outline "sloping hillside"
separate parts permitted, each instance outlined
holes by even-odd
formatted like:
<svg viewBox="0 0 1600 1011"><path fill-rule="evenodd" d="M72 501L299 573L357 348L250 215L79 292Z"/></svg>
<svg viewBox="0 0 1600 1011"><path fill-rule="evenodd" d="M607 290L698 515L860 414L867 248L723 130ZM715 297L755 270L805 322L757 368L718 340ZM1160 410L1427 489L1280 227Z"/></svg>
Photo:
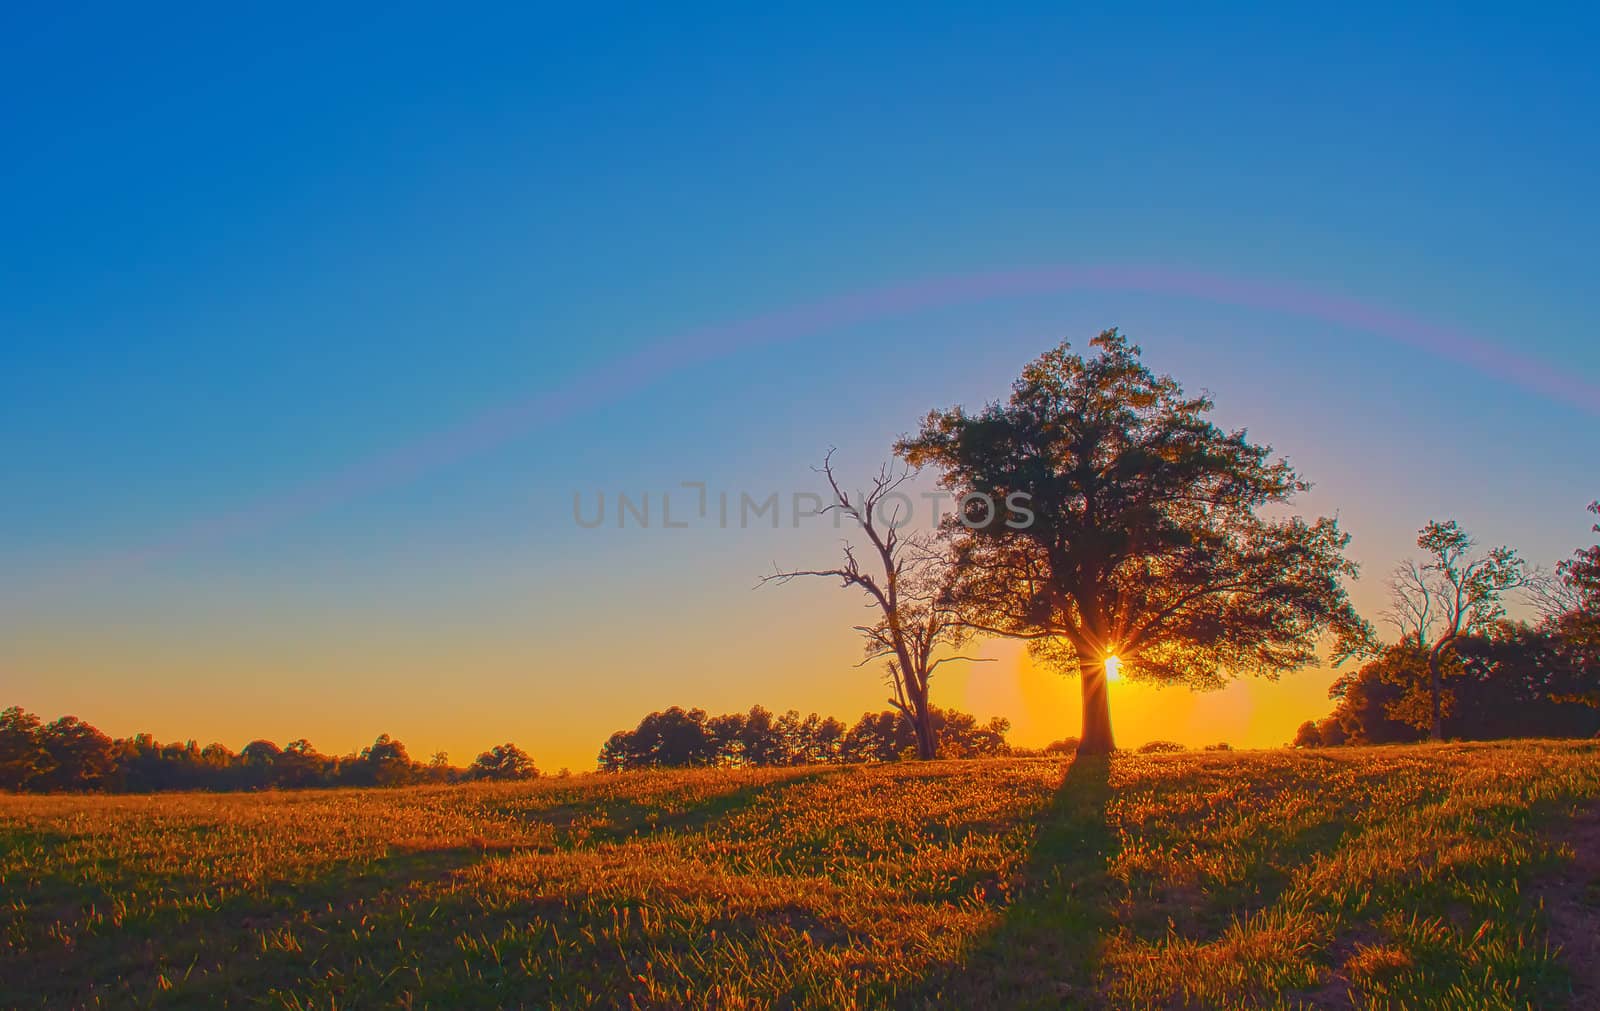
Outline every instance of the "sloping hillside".
<svg viewBox="0 0 1600 1011"><path fill-rule="evenodd" d="M1600 791L1600 746L1538 743L1131 756L1096 764L1034 759L749 772L719 770L546 780L527 785L263 794L0 798L0 1006L95 1004L460 1007L467 1004L709 1006L1506 1007L1591 1006L1592 950L1579 942L1600 920L1593 814Z"/></svg>

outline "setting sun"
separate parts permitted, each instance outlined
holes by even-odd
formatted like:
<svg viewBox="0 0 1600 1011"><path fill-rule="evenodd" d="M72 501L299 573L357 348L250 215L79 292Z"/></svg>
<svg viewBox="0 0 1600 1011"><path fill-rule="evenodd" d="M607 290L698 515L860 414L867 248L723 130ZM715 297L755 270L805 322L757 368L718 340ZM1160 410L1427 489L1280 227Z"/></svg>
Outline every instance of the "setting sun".
<svg viewBox="0 0 1600 1011"><path fill-rule="evenodd" d="M1105 661L1105 669L1107 680L1113 682L1120 680L1120 659L1114 655L1110 655Z"/></svg>

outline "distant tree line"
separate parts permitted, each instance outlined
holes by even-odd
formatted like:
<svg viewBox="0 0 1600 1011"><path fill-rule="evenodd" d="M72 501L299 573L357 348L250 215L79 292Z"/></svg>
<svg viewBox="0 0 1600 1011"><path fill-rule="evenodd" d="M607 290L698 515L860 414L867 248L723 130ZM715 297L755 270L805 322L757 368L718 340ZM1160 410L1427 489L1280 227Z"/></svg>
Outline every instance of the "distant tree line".
<svg viewBox="0 0 1600 1011"><path fill-rule="evenodd" d="M163 744L147 733L117 740L72 715L46 723L15 705L0 712L0 790L35 792L150 792L176 790L242 791L276 788L364 787L527 779L540 775L531 757L514 744L506 743L483 753L465 769L452 766L442 751L425 763L411 759L404 744L386 734L359 751L341 756L320 754L307 740L298 739L281 748L269 740L253 740L237 753L217 742L200 747L195 740Z"/></svg>
<svg viewBox="0 0 1600 1011"><path fill-rule="evenodd" d="M1506 623L1457 642L1453 659L1444 666L1441 697L1443 734L1450 739L1484 740L1515 737L1588 737L1600 733L1600 700L1594 688L1600 680L1600 668L1578 662L1548 630L1517 623ZM1338 705L1329 716L1302 724L1293 742L1300 747L1408 742L1429 738L1432 719L1430 677L1426 652L1408 640L1387 647L1380 656L1336 681L1330 693Z"/></svg>
<svg viewBox="0 0 1600 1011"><path fill-rule="evenodd" d="M645 716L634 730L619 730L606 741L599 754L599 767L607 772L666 767L749 766L786 766L893 761L922 755L924 747L914 720L899 709L865 713L853 726L813 713L802 717L795 709L778 716L758 705L745 712L711 716L706 710L675 707ZM929 723L939 757L979 757L1010 753L1005 737L1011 726L1007 719L996 717L982 724L972 714L930 706Z"/></svg>
<svg viewBox="0 0 1600 1011"><path fill-rule="evenodd" d="M1475 557L1471 538L1453 522L1427 524L1417 542L1431 555L1426 561L1402 564L1391 581L1394 604L1388 617L1402 634L1360 669L1337 680L1329 693L1338 705L1330 716L1300 725L1294 744L1301 746L1394 743L1425 738L1587 737L1600 733L1600 544L1580 550L1549 575L1526 574L1514 552L1502 547ZM1535 623L1506 620L1500 597L1512 588L1525 590L1541 614Z"/></svg>

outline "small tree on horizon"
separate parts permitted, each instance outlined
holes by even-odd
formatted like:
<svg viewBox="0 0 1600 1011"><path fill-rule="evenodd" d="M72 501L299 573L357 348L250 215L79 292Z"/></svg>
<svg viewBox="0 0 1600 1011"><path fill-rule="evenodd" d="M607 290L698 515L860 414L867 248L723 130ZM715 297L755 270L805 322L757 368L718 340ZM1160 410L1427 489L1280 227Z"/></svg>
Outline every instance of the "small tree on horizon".
<svg viewBox="0 0 1600 1011"><path fill-rule="evenodd" d="M49 767L40 778L46 789L53 791L99 791L113 785L110 781L117 766L113 740L97 728L71 715L65 715L40 728L40 740L46 754Z"/></svg>
<svg viewBox="0 0 1600 1011"><path fill-rule="evenodd" d="M1390 578L1390 606L1383 615L1400 632L1401 638L1425 652L1429 678L1430 740L1443 740L1443 671L1452 651L1460 640L1486 631L1505 615L1504 598L1508 592L1528 585L1529 579L1524 563L1510 547L1501 546L1481 554L1472 554L1477 542L1454 520L1428 522L1419 532L1416 545L1428 554L1424 560L1408 560L1397 566Z"/></svg>
<svg viewBox="0 0 1600 1011"><path fill-rule="evenodd" d="M405 784L413 779L413 764L403 743L386 734L380 734L373 744L362 750L357 761L358 777L371 785L388 786Z"/></svg>
<svg viewBox="0 0 1600 1011"><path fill-rule="evenodd" d="M1113 328L1094 338L1092 356L1075 355L1066 342L1027 365L1008 399L972 415L960 408L929 413L917 435L900 440L896 450L912 466L932 465L962 505L952 527L958 541L956 599L968 628L1032 641L1065 672L1081 676L1084 713L1079 755L1107 754L1115 749L1107 690L1109 659L1128 677L1211 689L1242 673L1270 677L1315 662L1318 642L1329 630L1339 634L1341 656L1366 648L1372 632L1349 604L1343 581L1357 574L1344 552L1349 539L1333 520L1269 519L1259 509L1285 503L1309 486L1287 463L1239 431L1225 432L1207 419L1211 400L1186 396L1174 378L1154 374L1141 360L1141 351ZM997 504L1010 502L1023 495L1031 517L1002 516Z"/></svg>
<svg viewBox="0 0 1600 1011"><path fill-rule="evenodd" d="M478 755L468 770L472 778L499 781L533 779L540 774L532 758L522 749L513 743L507 742Z"/></svg>

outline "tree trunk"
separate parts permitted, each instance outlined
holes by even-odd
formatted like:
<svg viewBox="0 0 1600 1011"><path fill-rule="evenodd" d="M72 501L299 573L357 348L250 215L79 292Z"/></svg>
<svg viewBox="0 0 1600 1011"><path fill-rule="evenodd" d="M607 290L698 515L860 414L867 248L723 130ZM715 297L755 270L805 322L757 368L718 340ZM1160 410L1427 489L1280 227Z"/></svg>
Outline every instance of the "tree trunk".
<svg viewBox="0 0 1600 1011"><path fill-rule="evenodd" d="M937 746L936 738L932 725L931 712L925 704L919 708L916 724L918 743L919 760L930 760L936 758Z"/></svg>
<svg viewBox="0 0 1600 1011"><path fill-rule="evenodd" d="M1428 741L1443 741L1445 737L1445 713L1443 713L1443 696L1445 696L1445 649L1449 648L1454 638L1442 638L1434 648L1427 650L1427 681L1434 706L1434 721L1427 734Z"/></svg>
<svg viewBox="0 0 1600 1011"><path fill-rule="evenodd" d="M921 677L909 683L906 687L910 696L910 708L913 717L910 723L917 733L917 758L921 761L928 761L940 752L938 737L933 737L933 707L928 706L928 678Z"/></svg>
<svg viewBox="0 0 1600 1011"><path fill-rule="evenodd" d="M1109 707L1106 672L1103 663L1087 663L1080 666L1083 711L1081 735L1077 751L1077 756L1091 756L1108 755L1115 750Z"/></svg>
<svg viewBox="0 0 1600 1011"><path fill-rule="evenodd" d="M1430 677L1431 709L1431 719L1430 740L1443 741L1442 710L1441 702L1442 692L1442 651L1447 643L1442 641L1428 654L1428 665Z"/></svg>

